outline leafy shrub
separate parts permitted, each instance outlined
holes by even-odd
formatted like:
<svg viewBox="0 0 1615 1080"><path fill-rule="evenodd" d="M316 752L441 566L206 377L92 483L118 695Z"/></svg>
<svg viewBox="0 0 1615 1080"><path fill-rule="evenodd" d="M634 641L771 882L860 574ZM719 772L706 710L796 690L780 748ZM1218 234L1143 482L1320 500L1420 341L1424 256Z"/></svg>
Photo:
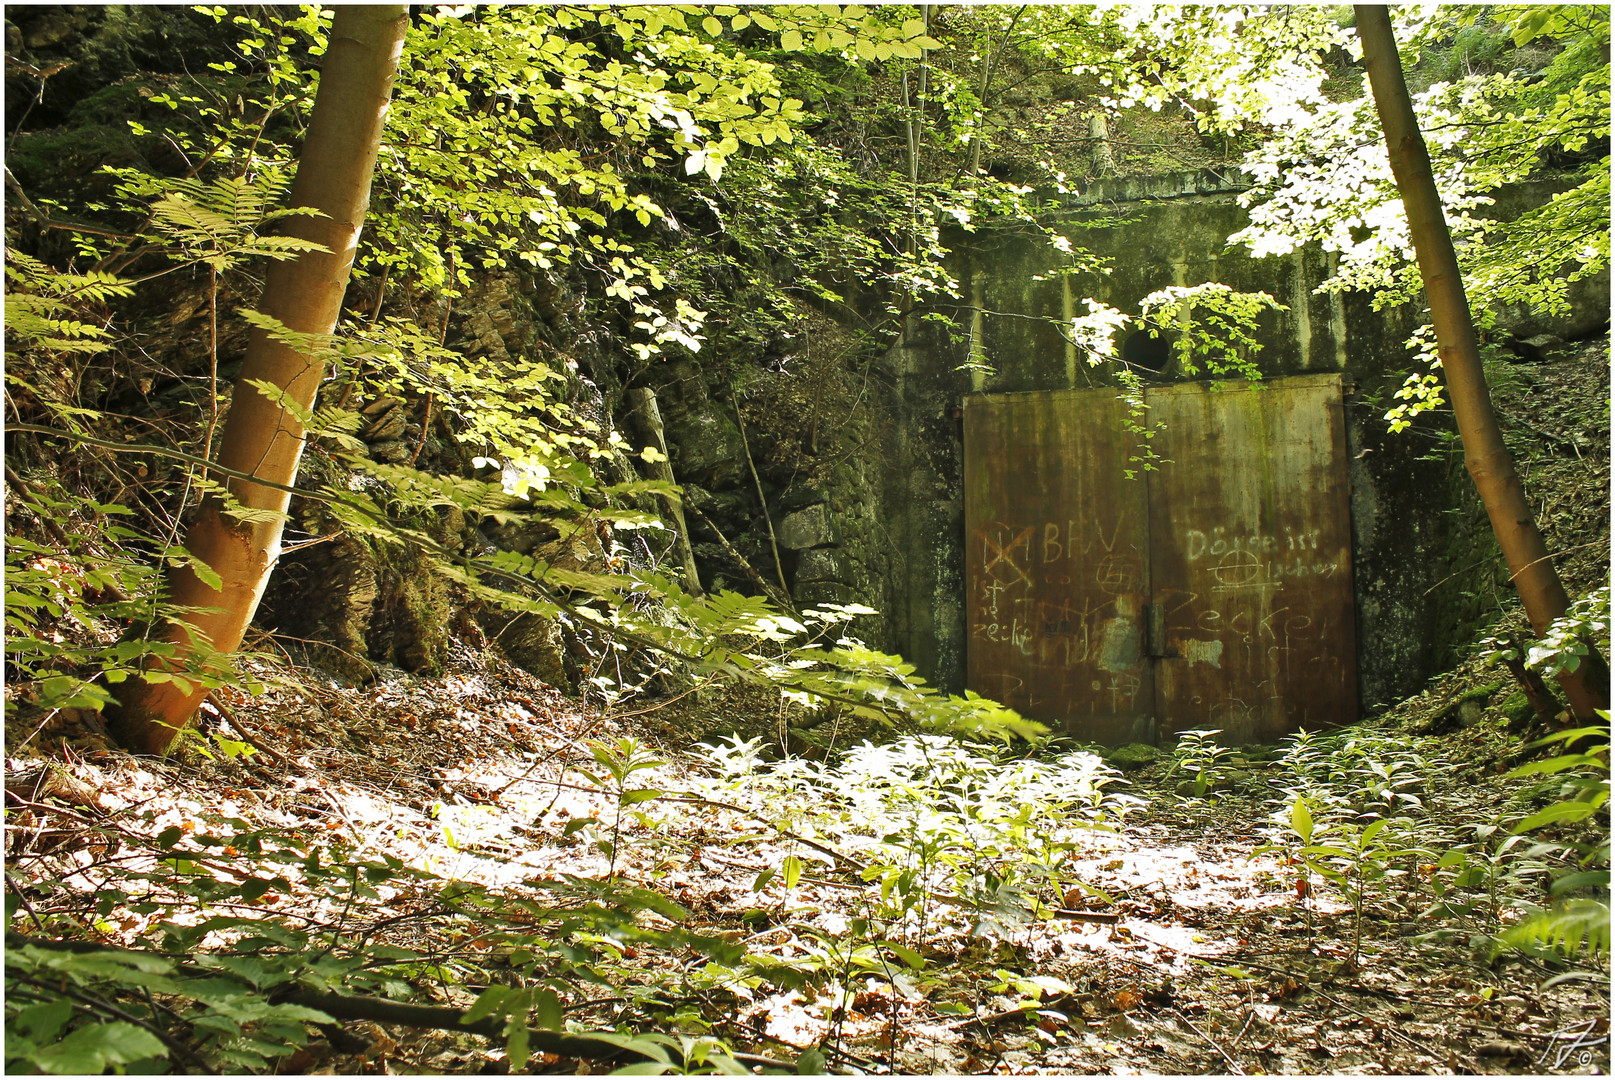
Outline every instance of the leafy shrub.
<svg viewBox="0 0 1615 1080"><path fill-rule="evenodd" d="M781 818L806 820L867 860L865 879L879 883L888 918L911 921L920 934L932 896L943 890L968 902L978 930L1020 923L1060 879L1060 868L1082 829L1108 828L1141 800L1109 789L1121 775L1088 751L1058 753L1050 759L1006 759L1001 751L948 736L908 734L882 745L865 742L828 765L792 758L769 765L755 756L756 743L735 742L710 749L711 762L732 791L743 783L765 798L770 811Z"/></svg>
<svg viewBox="0 0 1615 1080"><path fill-rule="evenodd" d="M1607 955L1610 949L1610 845L1608 827L1610 733L1607 713L1600 713L1604 725L1567 730L1537 741L1531 747L1559 746L1569 752L1520 766L1510 773L1511 777L1545 776L1563 778L1559 800L1513 825L1513 834L1520 835L1558 825L1603 820L1599 838L1589 843L1573 843L1567 846L1580 868L1555 878L1547 890L1555 902L1548 910L1525 904L1523 919L1502 936L1510 944L1540 943L1574 956L1584 947L1594 958Z"/></svg>
<svg viewBox="0 0 1615 1080"><path fill-rule="evenodd" d="M1223 780L1225 759L1233 753L1229 748L1217 743L1215 737L1221 733L1220 728L1180 731L1174 754L1174 762L1168 773L1169 777L1181 771L1189 775L1192 782L1190 797L1198 799L1206 796Z"/></svg>

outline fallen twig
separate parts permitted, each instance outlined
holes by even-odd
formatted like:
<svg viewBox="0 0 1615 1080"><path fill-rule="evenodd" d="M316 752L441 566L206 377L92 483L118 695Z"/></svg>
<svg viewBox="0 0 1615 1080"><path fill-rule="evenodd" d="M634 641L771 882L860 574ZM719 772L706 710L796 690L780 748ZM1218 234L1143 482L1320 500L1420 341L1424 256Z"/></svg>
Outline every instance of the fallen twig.
<svg viewBox="0 0 1615 1080"><path fill-rule="evenodd" d="M1070 995L1059 995L1047 1001L1029 1004L983 1016L974 1016L944 1025L950 1030L959 1030L974 1024L987 1025L1018 1016L1055 1008L1065 1003Z"/></svg>
<svg viewBox="0 0 1615 1080"><path fill-rule="evenodd" d="M36 927L43 933L46 929L40 918L27 899L18 883L12 877L9 871L5 871L4 878L6 884L17 898L21 906L32 919Z"/></svg>
<svg viewBox="0 0 1615 1080"><path fill-rule="evenodd" d="M506 1020L494 1016L467 1023L462 1019L466 1010L457 1007L413 1005L373 998L295 989L278 1000L319 1010L338 1020L389 1023L410 1027L462 1031L501 1040L506 1037ZM617 1058L652 1061L652 1057L611 1041L584 1034L564 1034L541 1029L529 1029L529 1044L532 1049L560 1056L592 1060L609 1060ZM791 1063L764 1056L735 1052L734 1059L749 1066L795 1071Z"/></svg>
<svg viewBox="0 0 1615 1080"><path fill-rule="evenodd" d="M685 507L701 521L717 538L721 546L728 555L767 596L787 611L795 612L796 608L787 594L782 593L777 587L766 580L760 573L732 544L705 513L693 503L687 503Z"/></svg>
<svg viewBox="0 0 1615 1080"><path fill-rule="evenodd" d="M1173 1011L1184 1024L1192 1031L1216 1050L1229 1066L1233 1074L1241 1076L1246 1075L1236 1061L1214 1040L1191 1021L1177 1008L1173 1006Z"/></svg>
<svg viewBox="0 0 1615 1080"><path fill-rule="evenodd" d="M261 737L255 736L219 698L217 694L209 694L203 703L214 710L218 716L228 722L244 743L283 766L290 764L288 758L268 745Z"/></svg>
<svg viewBox="0 0 1615 1080"><path fill-rule="evenodd" d="M1430 1047L1423 1045L1403 1034L1392 1026L1381 1023L1379 1027L1389 1035L1403 1042L1413 1049L1421 1053L1430 1053ZM1373 1017L1352 1008L1326 994L1314 987L1309 987L1312 993L1335 1006L1363 1019L1373 1021Z"/></svg>

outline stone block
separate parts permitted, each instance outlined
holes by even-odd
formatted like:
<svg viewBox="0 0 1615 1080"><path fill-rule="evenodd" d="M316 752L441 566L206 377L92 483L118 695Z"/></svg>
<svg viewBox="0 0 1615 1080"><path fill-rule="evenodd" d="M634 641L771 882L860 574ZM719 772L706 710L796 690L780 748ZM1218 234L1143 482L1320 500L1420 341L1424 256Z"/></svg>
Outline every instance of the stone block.
<svg viewBox="0 0 1615 1080"><path fill-rule="evenodd" d="M375 461L392 464L401 464L407 462L411 455L411 450L408 444L400 440L388 440L371 444L368 448L369 456Z"/></svg>
<svg viewBox="0 0 1615 1080"><path fill-rule="evenodd" d="M779 497L779 506L786 511L796 511L808 506L824 503L828 501L828 492L822 487L804 482L797 482L788 486Z"/></svg>
<svg viewBox="0 0 1615 1080"><path fill-rule="evenodd" d="M812 582L799 585L794 591L794 598L799 605L808 606L819 604L851 604L855 599L851 587L835 582Z"/></svg>
<svg viewBox="0 0 1615 1080"><path fill-rule="evenodd" d="M1105 758L1106 763L1124 772L1134 771L1145 767L1155 762L1159 756L1159 751L1156 747L1145 744L1129 744L1113 751Z"/></svg>
<svg viewBox="0 0 1615 1080"><path fill-rule="evenodd" d="M802 553L799 559L795 581L800 584L843 580L843 570L833 548L813 548Z"/></svg>
<svg viewBox="0 0 1615 1080"><path fill-rule="evenodd" d="M831 527L829 505L817 504L787 515L781 520L778 532L778 540L781 546L793 550L804 550L829 545L835 542Z"/></svg>

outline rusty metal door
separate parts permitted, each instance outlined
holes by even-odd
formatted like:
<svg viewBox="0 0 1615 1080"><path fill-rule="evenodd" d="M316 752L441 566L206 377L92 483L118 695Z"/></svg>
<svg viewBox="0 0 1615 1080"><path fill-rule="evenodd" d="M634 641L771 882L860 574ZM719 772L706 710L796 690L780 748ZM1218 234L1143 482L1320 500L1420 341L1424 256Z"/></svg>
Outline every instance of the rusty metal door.
<svg viewBox="0 0 1615 1080"><path fill-rule="evenodd" d="M967 560L967 667L970 687L1026 715L1082 734L1084 738L1116 745L1148 738L1155 698L1151 666L1144 657L1144 614L1149 593L1148 508L1144 484L1121 482L1128 447L1120 437L1126 409L1113 392L1059 391L967 398L965 411Z"/></svg>
<svg viewBox="0 0 1615 1080"><path fill-rule="evenodd" d="M1225 742L1270 742L1288 731L1352 722L1357 716L1348 483L1339 375L1280 378L1254 386L1180 384L1147 390L1159 467L1125 479L1136 441L1123 428L1125 408L1110 389L967 398L965 415L969 681L971 688L1080 738L1113 745L1131 741L1171 743L1181 729L1220 727Z"/></svg>

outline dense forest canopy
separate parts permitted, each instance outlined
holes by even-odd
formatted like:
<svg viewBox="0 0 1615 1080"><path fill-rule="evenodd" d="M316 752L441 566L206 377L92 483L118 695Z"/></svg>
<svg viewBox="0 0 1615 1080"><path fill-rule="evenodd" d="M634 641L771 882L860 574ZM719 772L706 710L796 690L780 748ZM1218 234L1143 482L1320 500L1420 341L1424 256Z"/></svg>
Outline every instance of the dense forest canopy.
<svg viewBox="0 0 1615 1080"><path fill-rule="evenodd" d="M772 772L737 736L694 803L736 811L797 846L752 879L750 893L802 885L804 851L850 841L840 825L810 824L803 800L909 824L827 868L875 883L880 911L820 939L812 972L690 928L687 909L617 869L635 807L677 794L631 777L668 765L631 737L591 742L579 774L610 806L558 828L606 860L539 899L233 819L229 852L246 870L204 875L214 834L159 825L117 841L142 854L87 892L96 918L40 916L55 901L14 881L8 831L8 928L39 935L8 942L7 1067L53 1072L153 1068L265 1070L337 1020L361 1018L495 1035L513 1072L529 1061L638 1059L654 1069L785 1067L712 1026L713 994L814 988L843 971L840 1030L864 977L880 971L893 1025L882 1067L901 1072L895 1018L938 967L926 920L970 911L964 936L1007 943L1031 915L1078 906L1059 869L1081 846L1060 829L1116 821L1129 807L1098 758L1068 748L1006 766L991 745L1048 746L1049 731L975 692L945 693L861 632L870 606L793 596L773 518L839 418L818 396L749 425L741 402L827 362L866 388L878 357L928 327L963 335L984 313L956 272L955 251L1006 236L1041 245L1084 303L1053 325L1086 366L1130 403L1130 431L1147 436L1146 372L1120 346L1135 329L1165 336L1183 373L1258 380L1256 322L1282 300L1214 282L1167 285L1126 311L1094 298L1110 264L1083 241L1121 216L1064 214L1068 197L1112 180L1199 169L1240 181L1249 224L1229 241L1256 259L1321 247L1335 271L1323 288L1414 313L1402 385L1379 422L1395 432L1444 419L1467 408L1404 175L1394 172L1354 10L1336 6L877 5L44 8L7 11L6 500L8 733L74 716L141 753L234 761L254 748L231 733L189 731L196 713L298 685L288 647L352 684L377 679L374 638L389 627L388 661L436 675L453 640L540 638L576 708L610 718L738 684L786 716L881 726L891 744ZM1600 5L1475 5L1392 9L1400 66L1464 290L1477 374L1515 344L1498 321L1516 309L1557 317L1609 267L1609 8ZM1563 589L1533 547L1519 559L1499 532L1513 575L1547 573L1559 600L1525 612L1534 636L1494 641L1485 655L1518 680L1559 754L1523 767L1565 783L1552 805L1505 822L1516 839L1555 822L1607 828L1607 716L1584 688L1609 648L1608 578ZM1344 802L1320 748L1300 739L1279 816L1306 902L1315 876L1345 897L1361 939L1365 905L1409 864L1448 916L1454 890L1497 880L1514 844L1415 850L1414 789L1381 775L1382 813ZM431 914L501 942L503 973L456 968L470 1011L388 1012L445 963L408 943L239 912L272 893L368 904L378 893L431 898ZM1475 932L1553 956L1608 955L1607 841L1558 837L1559 891L1523 915L1497 901ZM365 627L332 626L315 641L250 625L279 562L319 545L364 555L365 581L315 581L310 592L390 597ZM652 389L698 382L735 430L728 468L764 527L731 540L722 499L680 496L696 455L670 460ZM659 999L625 954L704 955L707 984ZM1223 747L1191 738L1174 759L1198 805L1216 789ZM631 1006L614 1037L572 1017L590 981ZM799 1070L874 1068L835 1037L790 1052ZM1005 972L993 976L1026 1003L1075 992ZM1498 208L1528 181L1552 190L1521 213ZM215 930L229 947L176 961ZM517 292L529 324L505 325Z"/></svg>

